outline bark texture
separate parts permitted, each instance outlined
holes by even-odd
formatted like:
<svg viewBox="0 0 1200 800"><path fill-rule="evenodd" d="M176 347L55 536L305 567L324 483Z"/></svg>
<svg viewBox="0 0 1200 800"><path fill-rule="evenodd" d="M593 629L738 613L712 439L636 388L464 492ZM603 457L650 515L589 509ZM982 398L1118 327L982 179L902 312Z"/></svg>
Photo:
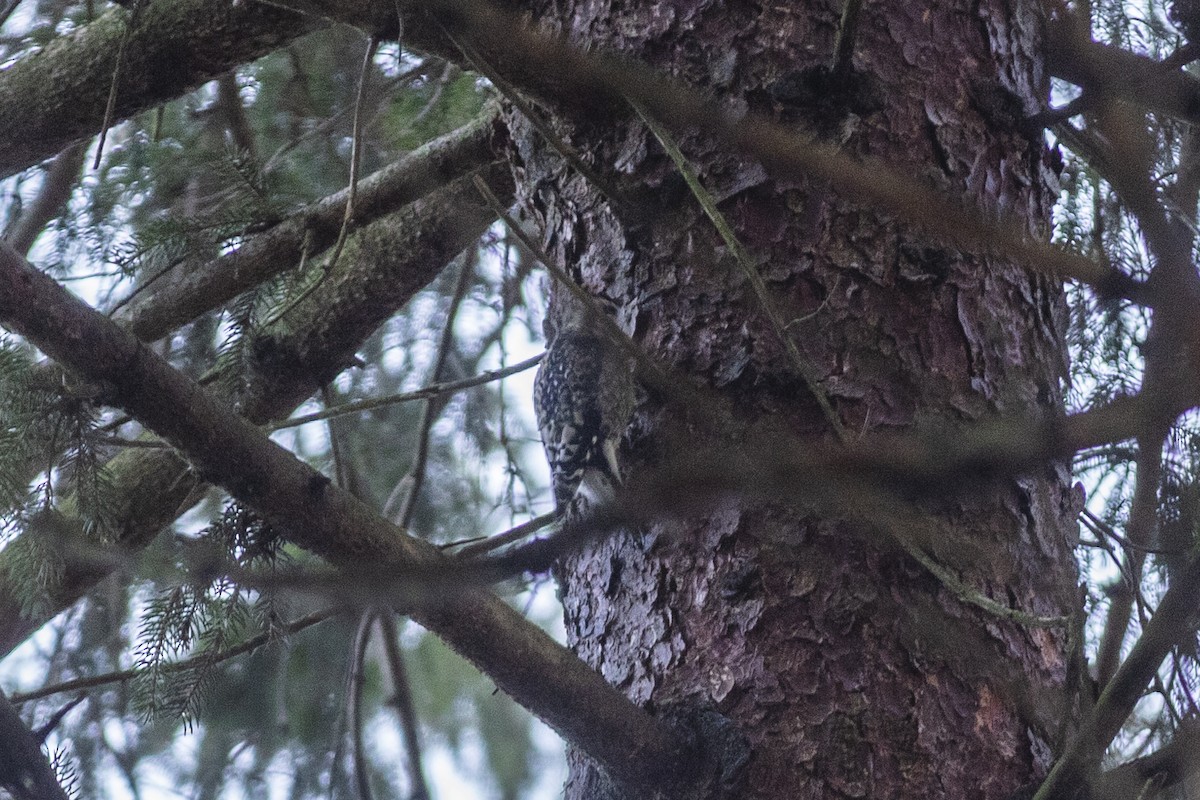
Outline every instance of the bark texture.
<svg viewBox="0 0 1200 800"><path fill-rule="evenodd" d="M746 748L728 735L709 745L730 792L741 798L1005 798L1044 775L1068 714L1066 633L997 620L957 597L879 532L781 499L772 504L729 501L700 520L606 540L569 559L562 570L567 632L578 653L635 701L704 732L737 728ZM821 81L834 47L840 3L758 4L694 0L666 5L567 0L542 6L544 23L578 42L623 50L744 107L803 124L855 155L884 159L988 214L1013 215L1044 238L1053 195L1054 159L1020 120L1043 105L1047 95L1038 4L1032 0L865 5L854 57L855 79L840 86ZM895 220L846 202L819 184L772 180L759 165L719 150L696 131L679 135L680 144L758 262L776 304L834 407L854 434L970 423L998 412L1058 412L1065 373L1060 288L1016 265L931 244ZM568 140L630 193L662 211L652 219L619 216L513 113L519 197L546 234L546 245L592 289L617 301L627 327L649 352L726 393L738 410L731 439L688 442L714 452L764 430L800 439L829 437L827 422L760 311L736 265L647 128L635 119L601 126L565 113L557 121ZM1056 465L973 494L924 504L926 547L933 557L993 601L1039 615L1070 615L1075 604L1074 507L1064 466ZM647 403L625 445L633 474L661 458L668 415ZM568 798L623 797L580 754L573 754Z"/></svg>

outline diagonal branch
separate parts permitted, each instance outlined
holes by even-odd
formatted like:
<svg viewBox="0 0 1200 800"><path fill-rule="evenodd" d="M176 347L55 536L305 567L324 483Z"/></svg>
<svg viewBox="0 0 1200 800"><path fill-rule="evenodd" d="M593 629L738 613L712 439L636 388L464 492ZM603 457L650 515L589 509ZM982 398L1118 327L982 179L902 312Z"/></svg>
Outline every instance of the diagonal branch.
<svg viewBox="0 0 1200 800"><path fill-rule="evenodd" d="M42 753L41 744L32 732L25 726L16 710L6 697L0 694L0 785L16 800L68 800L68 796L59 783L50 764Z"/></svg>
<svg viewBox="0 0 1200 800"><path fill-rule="evenodd" d="M378 621L385 654L389 667L392 689L390 704L395 707L403 732L409 782L412 787L411 800L429 800L430 793L422 766L422 750L419 723L414 705L412 692L402 650L400 649L398 627L392 617L385 613L379 615Z"/></svg>
<svg viewBox="0 0 1200 800"><path fill-rule="evenodd" d="M111 401L186 454L196 470L260 513L294 543L346 570L362 569L364 564L399 569L435 569L447 560L432 545L406 535L276 443L106 317L76 299L5 245L0 243L0 283L9 288L0 298L0 320L68 368L107 388ZM492 593L467 588L457 596L411 609L411 615L493 679L495 683L622 781L641 786L661 786L687 777L688 752L674 731L633 704L584 663Z"/></svg>
<svg viewBox="0 0 1200 800"><path fill-rule="evenodd" d="M849 200L868 204L898 216L960 247L995 251L1035 270L1092 284L1111 294L1137 294L1138 290L1126 276L1078 255L1033 239L1019 223L1012 221L991 222L975 208L943 197L918 180L878 162L857 161L840 152L835 146L817 141L760 114L734 112L696 90L639 65L594 52L583 53L559 39L532 32L512 16L483 0L428 0L420 5L452 19L455 27L469 37L491 63L520 61L525 72L554 77L558 97L573 97L599 111L626 98L654 111L658 119L675 130L694 126L737 150L760 159L767 171L777 177L812 178L825 181Z"/></svg>
<svg viewBox="0 0 1200 800"><path fill-rule="evenodd" d="M1175 579L1129 655L1103 690L1091 712L1080 727L1067 750L1058 760L1033 800L1058 800L1074 796L1080 782L1086 779L1087 769L1107 747L1116 735L1171 650L1194 635L1194 625L1190 624L1200 606L1200 556L1193 554L1189 563Z"/></svg>
<svg viewBox="0 0 1200 800"><path fill-rule="evenodd" d="M350 189L343 189L309 206L275 226L250 238L235 251L184 271L187 276L135 305L130 314L133 333L145 341L153 341L209 310L221 306L235 296L298 264L306 251L310 256L331 246L338 238ZM354 206L354 228L361 227L487 163L491 156L489 144L495 113L486 113L467 125L430 142L358 183Z"/></svg>
<svg viewBox="0 0 1200 800"><path fill-rule="evenodd" d="M853 160L832 144L823 143L760 114L727 108L701 91L627 59L596 52L583 52L559 38L533 32L521 17L484 0L408 0L399 4L406 15L405 39L410 45L455 58L456 52L444 29L466 42L517 88L596 118L621 114L625 97L653 111L671 129L698 128L724 144L760 160L772 176L824 180L848 200L874 206L918 226L927 233L963 249L976 249L1007 257L1033 270L1094 285L1103 295L1128 297L1141 302L1150 300L1144 286L1116 270L1034 238L1015 220L994 221L969 205L941 195L916 178L878 162ZM335 0L269 0L270 4L343 20L347 13Z"/></svg>
<svg viewBox="0 0 1200 800"><path fill-rule="evenodd" d="M1052 75L1085 88L1089 93L1110 94L1136 106L1192 123L1200 122L1200 80L1183 70L1173 61L1159 62L1114 46L1092 41L1087 32L1075 30L1070 23L1059 23L1049 26L1046 46L1047 66Z"/></svg>
<svg viewBox="0 0 1200 800"><path fill-rule="evenodd" d="M24 209L5 237L17 251L26 254L47 224L57 215L68 200L79 178L87 150L87 142L78 142L57 155L48 166L34 201Z"/></svg>
<svg viewBox="0 0 1200 800"><path fill-rule="evenodd" d="M671 127L699 126L726 143L760 159L773 174L825 179L848 198L879 205L959 246L994 250L1032 268L1096 285L1104 294L1145 298L1144 288L1117 272L1050 245L1033 242L1017 224L988 222L972 209L944 199L918 181L877 164L859 164L832 147L808 140L760 115L736 115L699 92L640 67L610 57L580 53L561 42L528 31L518 19L478 0L409 0L398 4L405 18L407 44L454 60L460 55L443 30L442 23L468 37L483 58L520 89L604 114L616 114L623 94L652 109ZM130 61L124 70L116 117L123 118L169 99L328 20L355 25L377 35L387 35L395 26L397 4L364 0L274 0L234 4L209 0L153 3L146 11L130 45ZM0 145L0 176L8 175L54 153L70 142L98 129L103 118L102 102L121 26L118 16L111 13L0 74L0 116L18 125ZM191 70L178 68L179 52L188 52ZM83 75L78 84L61 82L54 75Z"/></svg>
<svg viewBox="0 0 1200 800"><path fill-rule="evenodd" d="M490 209L480 201L469 176L437 191L418 202L363 228L347 242L347 254L334 274L295 311L304 324L295 326L288 318L260 333L253 350L263 355L243 392L242 413L256 425L286 416L323 383L342 370L365 339L439 273L444 264L480 237L495 218ZM104 504L118 510L119 548L134 552L146 546L160 530L197 501L206 487L177 454L169 450L122 452L108 464L115 492ZM72 604L113 569L108 565L73 567L30 609L12 579L12 566L30 534L28 530L0 554L0 625L0 654L8 652L51 616ZM514 188L507 170L493 167L483 173L495 191L510 199ZM69 495L58 508L67 517L74 513Z"/></svg>
<svg viewBox="0 0 1200 800"><path fill-rule="evenodd" d="M115 94L113 120L122 120L184 94L236 66L262 56L323 24L321 20L255 2L231 3L224 0L158 0L145 7L129 37ZM99 132L102 126L121 41L125 35L127 12L116 7L71 35L62 37L0 72L0 118L5 120L5 136L0 138L0 177L6 177L50 157L76 141Z"/></svg>

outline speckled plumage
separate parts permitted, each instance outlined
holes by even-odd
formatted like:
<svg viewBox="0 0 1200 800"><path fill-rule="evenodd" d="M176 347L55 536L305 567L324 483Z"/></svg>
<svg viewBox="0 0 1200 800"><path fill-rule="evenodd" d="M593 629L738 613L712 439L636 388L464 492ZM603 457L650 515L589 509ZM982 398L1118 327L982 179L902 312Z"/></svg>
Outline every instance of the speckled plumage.
<svg viewBox="0 0 1200 800"><path fill-rule="evenodd" d="M573 308L558 314L557 324L534 383L534 404L543 443L551 470L556 504L561 513L574 499L590 470L595 471L601 482L622 483L616 453L622 436L629 423L635 403L635 392L631 366L609 339L587 328L587 319Z"/></svg>

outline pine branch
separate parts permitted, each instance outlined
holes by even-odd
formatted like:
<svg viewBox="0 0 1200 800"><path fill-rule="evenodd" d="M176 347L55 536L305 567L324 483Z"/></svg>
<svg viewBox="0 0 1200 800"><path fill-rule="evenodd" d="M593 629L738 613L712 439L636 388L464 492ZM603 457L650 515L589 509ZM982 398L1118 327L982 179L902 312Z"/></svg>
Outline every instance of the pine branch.
<svg viewBox="0 0 1200 800"><path fill-rule="evenodd" d="M133 307L129 314L134 334L145 341L153 341L275 275L294 268L308 256L323 251L337 241L347 207L349 189L344 189L303 209L269 229L250 237L235 251L189 269L183 279ZM354 224L361 228L484 164L491 155L488 141L495 118L494 110L463 127L424 145L404 158L357 182L354 210Z"/></svg>
<svg viewBox="0 0 1200 800"><path fill-rule="evenodd" d="M205 654L178 662L162 662L159 668L164 671L191 670L199 660L208 660L214 663L223 662L255 650L283 636L289 636L333 617L340 613L338 609L329 609L309 614L283 626L277 631L266 631L228 648L217 654ZM88 690L117 683L123 683L134 679L143 673L138 669L128 669L94 676L75 679L42 687L32 691L12 694L10 698L14 705L58 694Z"/></svg>
<svg viewBox="0 0 1200 800"><path fill-rule="evenodd" d="M365 562L392 570L435 569L447 561L431 544L404 535L350 495L272 441L101 314L85 305L0 243L0 281L11 290L0 298L0 319L70 369L111 388L111 400L182 451L201 473L259 512L289 540L343 569L361 569ZM499 686L622 781L641 786L662 786L696 777L690 754L675 732L634 704L584 663L492 593L468 588L456 597L411 609L411 615L475 664Z"/></svg>
<svg viewBox="0 0 1200 800"><path fill-rule="evenodd" d="M256 425L287 415L316 389L322 375L334 376L371 333L422 288L457 254L479 238L495 218L468 179L462 179L360 230L348 243L349 249L336 276L304 303L306 326L278 326L263 332L263 345L278 357L273 369L256 369L241 412ZM116 492L111 505L120 509L120 546L135 551L145 547L156 534L200 498L206 487L174 450L123 451L108 466ZM0 583L0 653L9 651L50 616L74 602L113 568L108 565L90 563L67 567L62 577L38 586L35 608L17 587ZM28 555L27 575L41 568L36 540L22 535L0 554L0 574L11 580L16 553ZM484 172L496 192L509 198L514 188L508 170L492 168ZM65 527L77 527L70 519L77 506L70 495L59 501Z"/></svg>

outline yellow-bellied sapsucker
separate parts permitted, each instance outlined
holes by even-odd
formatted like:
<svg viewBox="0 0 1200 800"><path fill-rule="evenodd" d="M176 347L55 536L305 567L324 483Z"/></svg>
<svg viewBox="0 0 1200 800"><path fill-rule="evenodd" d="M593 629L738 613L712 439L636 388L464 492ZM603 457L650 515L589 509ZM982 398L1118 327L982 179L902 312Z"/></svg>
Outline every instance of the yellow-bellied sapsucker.
<svg viewBox="0 0 1200 800"><path fill-rule="evenodd" d="M550 467L557 510L562 515L580 495L592 503L602 502L622 480L616 450L631 418L635 402L635 387L631 364L617 346L592 325L580 302L567 291L558 291L545 325L548 347L534 382L534 404L541 436Z"/></svg>

